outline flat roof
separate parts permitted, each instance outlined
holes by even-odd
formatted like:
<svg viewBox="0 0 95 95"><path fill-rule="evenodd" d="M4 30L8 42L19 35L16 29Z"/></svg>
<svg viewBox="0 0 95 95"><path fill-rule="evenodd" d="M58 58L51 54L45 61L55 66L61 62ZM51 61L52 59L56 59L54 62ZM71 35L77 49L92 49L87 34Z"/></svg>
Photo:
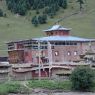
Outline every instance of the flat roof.
<svg viewBox="0 0 95 95"><path fill-rule="evenodd" d="M86 42L91 41L95 41L95 39L89 39L77 37L71 36L50 36L46 37L35 38L32 40L45 41L85 41L83 42L88 41Z"/></svg>
<svg viewBox="0 0 95 95"><path fill-rule="evenodd" d="M23 40L19 40L13 41L15 40L11 41L7 41L6 44L13 43L15 43L27 41L32 41L32 37L31 39L23 39L25 40L21 39Z"/></svg>
<svg viewBox="0 0 95 95"><path fill-rule="evenodd" d="M28 39L15 41L10 41L5 44L16 43L22 42L21 43L25 41L77 41L86 42L95 41L95 39L88 39L90 38L86 39L88 38L84 38L73 36L62 36L56 35L58 36L49 36L36 38Z"/></svg>

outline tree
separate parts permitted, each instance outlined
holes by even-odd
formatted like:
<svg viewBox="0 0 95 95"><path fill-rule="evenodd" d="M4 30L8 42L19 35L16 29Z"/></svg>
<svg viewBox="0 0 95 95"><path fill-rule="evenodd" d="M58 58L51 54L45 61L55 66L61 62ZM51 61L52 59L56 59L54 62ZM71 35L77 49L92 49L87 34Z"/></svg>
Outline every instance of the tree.
<svg viewBox="0 0 95 95"><path fill-rule="evenodd" d="M7 4L9 10L11 10L11 12L20 14L21 15L25 15L27 11L30 7L29 1L27 0L6 0L6 4Z"/></svg>
<svg viewBox="0 0 95 95"><path fill-rule="evenodd" d="M85 91L90 91L93 86L94 75L92 70L90 68L86 67L78 67L80 68L76 68L72 73L71 77L72 87L74 90Z"/></svg>
<svg viewBox="0 0 95 95"><path fill-rule="evenodd" d="M38 20L37 16L34 16L31 21L34 26L37 27L38 25Z"/></svg>
<svg viewBox="0 0 95 95"><path fill-rule="evenodd" d="M6 4L9 10L11 10L11 12L16 13L18 13L22 15L26 15L25 14L28 10L32 8L32 9L36 10L48 7L52 8L51 7L53 8L54 6L54 10L58 11L59 7L67 8L67 0L6 0Z"/></svg>
<svg viewBox="0 0 95 95"><path fill-rule="evenodd" d="M79 2L80 8L80 12L82 10L83 6L82 5L84 4L84 0L77 0L78 4Z"/></svg>
<svg viewBox="0 0 95 95"><path fill-rule="evenodd" d="M67 0L63 0L62 6L65 10L67 7Z"/></svg>
<svg viewBox="0 0 95 95"><path fill-rule="evenodd" d="M52 19L56 14L57 10L55 4L53 4L49 7L48 8L47 12L48 16L50 16Z"/></svg>
<svg viewBox="0 0 95 95"><path fill-rule="evenodd" d="M0 8L0 17L3 17L3 12Z"/></svg>
<svg viewBox="0 0 95 95"><path fill-rule="evenodd" d="M43 14L42 17L44 21L44 23L47 23L47 15L45 14Z"/></svg>
<svg viewBox="0 0 95 95"><path fill-rule="evenodd" d="M59 6L56 2L55 4L55 11L58 11L59 10Z"/></svg>
<svg viewBox="0 0 95 95"><path fill-rule="evenodd" d="M47 20L47 15L43 14L44 15L40 15L39 14L38 19L39 24L45 24Z"/></svg>
<svg viewBox="0 0 95 95"><path fill-rule="evenodd" d="M36 14L40 14L42 12L48 16L52 18L56 15L57 11L61 8L59 7L63 7L65 10L67 7L67 0L6 0L6 4L9 10L15 14L18 14L23 16L26 15L27 11L31 9L35 10ZM39 16L37 17L39 20L40 24L46 23L46 19L44 19L44 16ZM44 11L41 10L40 12L40 9L44 9ZM38 21L37 19L36 22Z"/></svg>

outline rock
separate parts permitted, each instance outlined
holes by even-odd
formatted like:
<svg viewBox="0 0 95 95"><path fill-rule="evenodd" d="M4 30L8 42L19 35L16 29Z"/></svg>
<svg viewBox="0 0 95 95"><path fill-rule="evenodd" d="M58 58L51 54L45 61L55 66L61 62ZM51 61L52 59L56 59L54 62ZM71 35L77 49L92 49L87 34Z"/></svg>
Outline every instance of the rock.
<svg viewBox="0 0 95 95"><path fill-rule="evenodd" d="M38 88L34 89L33 90L34 93L38 93L42 92L42 89Z"/></svg>

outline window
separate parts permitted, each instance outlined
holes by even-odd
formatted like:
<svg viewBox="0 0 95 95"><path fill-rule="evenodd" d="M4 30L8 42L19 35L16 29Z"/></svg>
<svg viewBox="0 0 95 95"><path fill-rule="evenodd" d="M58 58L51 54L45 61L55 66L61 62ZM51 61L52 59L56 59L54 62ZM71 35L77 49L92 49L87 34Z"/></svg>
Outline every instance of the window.
<svg viewBox="0 0 95 95"><path fill-rule="evenodd" d="M74 51L74 55L77 55L77 51Z"/></svg>
<svg viewBox="0 0 95 95"><path fill-rule="evenodd" d="M32 46L33 49L38 49L38 46L34 45L36 46Z"/></svg>
<svg viewBox="0 0 95 95"><path fill-rule="evenodd" d="M47 46L40 46L40 49L47 49Z"/></svg>
<svg viewBox="0 0 95 95"><path fill-rule="evenodd" d="M55 51L55 56L58 56L59 54L59 52L57 51Z"/></svg>
<svg viewBox="0 0 95 95"><path fill-rule="evenodd" d="M51 35L53 35L53 32L51 32Z"/></svg>
<svg viewBox="0 0 95 95"><path fill-rule="evenodd" d="M59 41L61 42L55 42L54 45L77 45L77 43L73 42L63 42Z"/></svg>
<svg viewBox="0 0 95 95"><path fill-rule="evenodd" d="M66 42L66 45L70 45L70 43L68 42Z"/></svg>
<svg viewBox="0 0 95 95"><path fill-rule="evenodd" d="M71 52L69 50L67 54L69 57L71 54Z"/></svg>
<svg viewBox="0 0 95 95"><path fill-rule="evenodd" d="M77 43L72 43L75 45L77 45Z"/></svg>
<svg viewBox="0 0 95 95"><path fill-rule="evenodd" d="M54 46L50 47L53 49L54 49Z"/></svg>

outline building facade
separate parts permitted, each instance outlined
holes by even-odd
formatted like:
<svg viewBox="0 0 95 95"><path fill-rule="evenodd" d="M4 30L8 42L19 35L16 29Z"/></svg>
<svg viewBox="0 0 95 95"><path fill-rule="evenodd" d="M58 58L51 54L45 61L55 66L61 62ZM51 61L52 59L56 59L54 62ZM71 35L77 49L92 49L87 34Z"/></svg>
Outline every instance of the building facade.
<svg viewBox="0 0 95 95"><path fill-rule="evenodd" d="M60 25L55 25L50 28L46 30L43 31L45 32L47 36L45 37L38 38L34 38L26 40L16 41L7 43L8 46L9 62L13 64L20 63L31 63L35 64L39 63L40 60L40 63L48 63L49 61L54 62L70 62L79 60L79 55L80 55L86 52L89 48L90 45L93 50L95 53L95 39L89 39L76 37L69 35L71 34L70 31L72 29L68 28L65 28ZM39 61L39 57L40 55L40 59Z"/></svg>
<svg viewBox="0 0 95 95"><path fill-rule="evenodd" d="M70 28L65 28L60 25L55 25L50 28L46 30L42 31L46 33L46 37L34 38L25 40L15 41L14 42L12 41L7 43L8 47L8 53L9 55L8 60L10 64L12 64L11 76L14 81L14 79L18 80L22 80L42 78L48 78L50 77L55 79L57 75L58 76L63 77L65 80L69 76L74 68L81 65L88 66L89 66L89 63L82 62L80 63L75 63L79 60L81 60L80 55L84 55L89 49L93 50L93 53L95 53L95 39L89 39L72 36L70 34Z"/></svg>

